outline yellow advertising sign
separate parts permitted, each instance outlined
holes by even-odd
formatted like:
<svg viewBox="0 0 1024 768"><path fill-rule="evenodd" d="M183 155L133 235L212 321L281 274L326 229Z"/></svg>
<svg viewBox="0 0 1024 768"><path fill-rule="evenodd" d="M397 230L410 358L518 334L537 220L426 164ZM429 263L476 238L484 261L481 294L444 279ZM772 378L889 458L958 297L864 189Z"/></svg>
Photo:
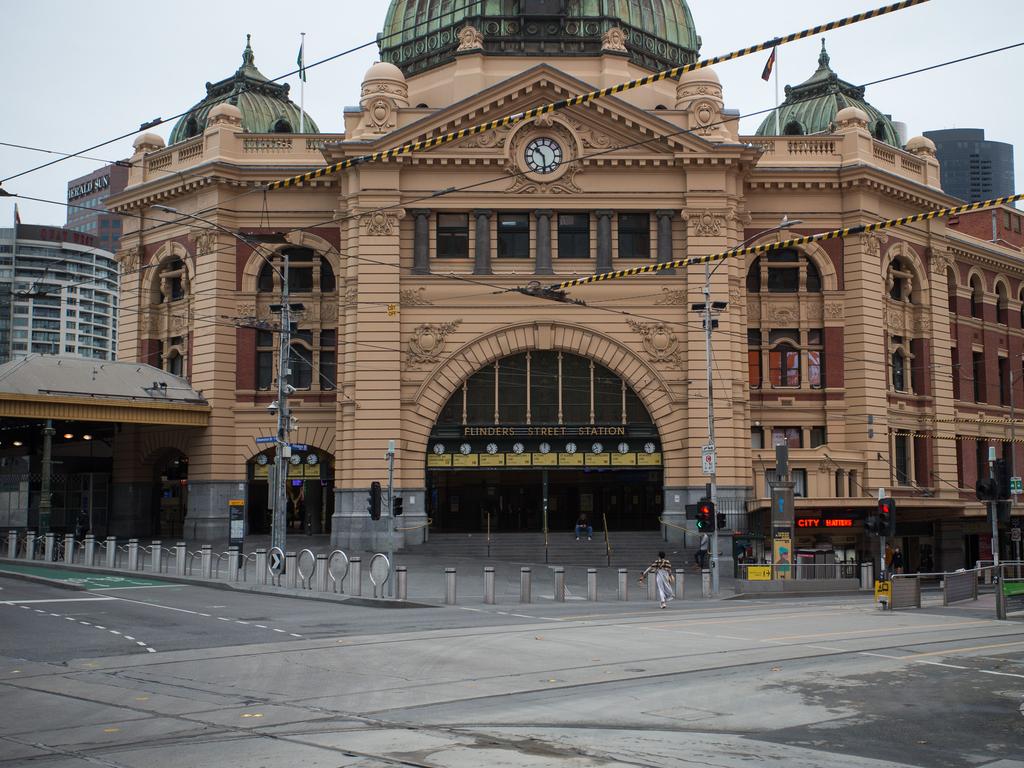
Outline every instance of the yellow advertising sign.
<svg viewBox="0 0 1024 768"><path fill-rule="evenodd" d="M587 454L585 462L587 466L606 466L610 465L609 455L605 453L600 454Z"/></svg>
<svg viewBox="0 0 1024 768"><path fill-rule="evenodd" d="M257 464L254 468L254 479L264 479L268 478L269 474L269 465L259 465Z"/></svg>
<svg viewBox="0 0 1024 768"><path fill-rule="evenodd" d="M505 462L506 466L519 467L527 467L531 466L532 462L531 454L527 453L519 454L509 453L505 455Z"/></svg>
<svg viewBox="0 0 1024 768"><path fill-rule="evenodd" d="M561 466L583 466L584 462L583 454L575 453L577 454L560 453L558 456L558 464Z"/></svg>
<svg viewBox="0 0 1024 768"><path fill-rule="evenodd" d="M884 601L887 603L891 602L891 591L892 585L891 581L886 580L884 581L876 580L874 583L874 596L876 602Z"/></svg>
<svg viewBox="0 0 1024 768"><path fill-rule="evenodd" d="M552 453L543 454L541 453L533 453L532 456L533 466L558 466L558 454Z"/></svg>
<svg viewBox="0 0 1024 768"><path fill-rule="evenodd" d="M441 455L430 453L428 455L428 459L427 463L428 467L448 467L452 466L452 456L449 454L441 454Z"/></svg>
<svg viewBox="0 0 1024 768"><path fill-rule="evenodd" d="M637 466L637 454L633 453L627 453L623 454L619 453L611 454L611 464L614 466Z"/></svg>
<svg viewBox="0 0 1024 768"><path fill-rule="evenodd" d="M505 466L505 454L501 453L496 454L480 454L480 459L479 466Z"/></svg>
<svg viewBox="0 0 1024 768"><path fill-rule="evenodd" d="M461 454L453 454L453 467L477 467L479 464L479 456L476 454L469 454L465 455Z"/></svg>
<svg viewBox="0 0 1024 768"><path fill-rule="evenodd" d="M746 578L751 581L767 581L771 580L771 574L772 570L771 566L748 566L746 570L747 575Z"/></svg>
<svg viewBox="0 0 1024 768"><path fill-rule="evenodd" d="M662 463L662 456L660 452L656 453L642 453L637 455L637 465L642 466L660 466Z"/></svg>
<svg viewBox="0 0 1024 768"><path fill-rule="evenodd" d="M792 551L791 538L788 533L780 533L775 536L773 543L773 561L776 567L776 578L781 579L788 579L792 578Z"/></svg>

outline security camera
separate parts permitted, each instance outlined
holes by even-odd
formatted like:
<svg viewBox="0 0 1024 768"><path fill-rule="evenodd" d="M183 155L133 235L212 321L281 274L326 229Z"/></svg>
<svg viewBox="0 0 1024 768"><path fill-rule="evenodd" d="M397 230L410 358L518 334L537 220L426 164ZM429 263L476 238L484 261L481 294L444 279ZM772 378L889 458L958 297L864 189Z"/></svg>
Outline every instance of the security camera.
<svg viewBox="0 0 1024 768"><path fill-rule="evenodd" d="M273 413L277 413L279 406L277 401L272 401L267 407L268 412Z"/></svg>
<svg viewBox="0 0 1024 768"><path fill-rule="evenodd" d="M286 395L291 395L296 393L297 389L293 386L289 384L285 384L284 390Z"/></svg>

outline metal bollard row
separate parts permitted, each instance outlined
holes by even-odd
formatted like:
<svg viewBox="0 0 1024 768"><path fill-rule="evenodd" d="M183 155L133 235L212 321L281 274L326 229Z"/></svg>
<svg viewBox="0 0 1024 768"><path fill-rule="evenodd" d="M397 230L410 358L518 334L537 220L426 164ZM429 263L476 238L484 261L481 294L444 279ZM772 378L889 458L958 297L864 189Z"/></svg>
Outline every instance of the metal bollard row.
<svg viewBox="0 0 1024 768"><path fill-rule="evenodd" d="M532 573L530 567L521 567L520 572L520 603L532 603Z"/></svg>
<svg viewBox="0 0 1024 768"><path fill-rule="evenodd" d="M456 602L456 569L452 566L445 569L445 604L453 606Z"/></svg>

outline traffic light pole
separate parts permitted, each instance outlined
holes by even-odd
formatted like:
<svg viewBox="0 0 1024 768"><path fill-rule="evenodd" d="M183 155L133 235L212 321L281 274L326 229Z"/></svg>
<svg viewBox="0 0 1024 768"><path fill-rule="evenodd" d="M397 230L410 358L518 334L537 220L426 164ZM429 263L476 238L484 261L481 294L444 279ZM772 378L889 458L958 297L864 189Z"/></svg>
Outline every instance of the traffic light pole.
<svg viewBox="0 0 1024 768"><path fill-rule="evenodd" d="M283 255L283 267L280 272L281 284L281 299L277 393L278 415L275 463L276 489L271 534L271 547L286 553L287 498L288 481L288 463L291 451L289 438L290 416L287 399L289 390L290 334L291 329L289 284L289 258L286 251Z"/></svg>
<svg viewBox="0 0 1024 768"><path fill-rule="evenodd" d="M994 568L999 566L999 544L998 521L998 500L990 500L987 504L988 511L991 522L991 545L993 564ZM994 483L996 483L994 467L995 463L994 448L990 447L989 476Z"/></svg>
<svg viewBox="0 0 1024 768"><path fill-rule="evenodd" d="M715 510L717 510L717 453L715 445L714 412L712 369L712 306L710 294L711 269L709 264L705 264L705 280L703 289L704 301L704 322L706 353L706 378L708 406L708 443L715 458L715 465L710 474L709 496ZM711 556L712 593L717 596L719 592L719 533L716 519L712 519Z"/></svg>
<svg viewBox="0 0 1024 768"><path fill-rule="evenodd" d="M388 490L387 495L388 519L388 565L387 594L389 598L394 596L393 578L395 573L394 568L394 533L396 521L394 514L394 500L393 477L395 450L395 441L390 439L387 451L388 471Z"/></svg>

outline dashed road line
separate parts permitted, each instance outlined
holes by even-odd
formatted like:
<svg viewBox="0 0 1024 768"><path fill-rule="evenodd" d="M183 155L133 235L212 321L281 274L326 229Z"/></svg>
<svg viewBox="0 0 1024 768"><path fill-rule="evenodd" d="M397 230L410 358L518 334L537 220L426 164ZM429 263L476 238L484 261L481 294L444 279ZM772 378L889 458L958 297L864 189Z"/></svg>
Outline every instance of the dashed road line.
<svg viewBox="0 0 1024 768"><path fill-rule="evenodd" d="M108 629L103 626L78 619L73 616L68 616L44 611L40 609L33 609L41 615L47 615L57 618L62 618L68 621L75 622L87 627L102 631L106 631L110 634L134 641L136 644L144 648L147 652L156 653L156 650L143 641L137 641L133 638L124 634L120 631L112 629ZM25 609L29 609L28 605L19 605L18 607ZM5 602L0 604L12 605L12 602Z"/></svg>

